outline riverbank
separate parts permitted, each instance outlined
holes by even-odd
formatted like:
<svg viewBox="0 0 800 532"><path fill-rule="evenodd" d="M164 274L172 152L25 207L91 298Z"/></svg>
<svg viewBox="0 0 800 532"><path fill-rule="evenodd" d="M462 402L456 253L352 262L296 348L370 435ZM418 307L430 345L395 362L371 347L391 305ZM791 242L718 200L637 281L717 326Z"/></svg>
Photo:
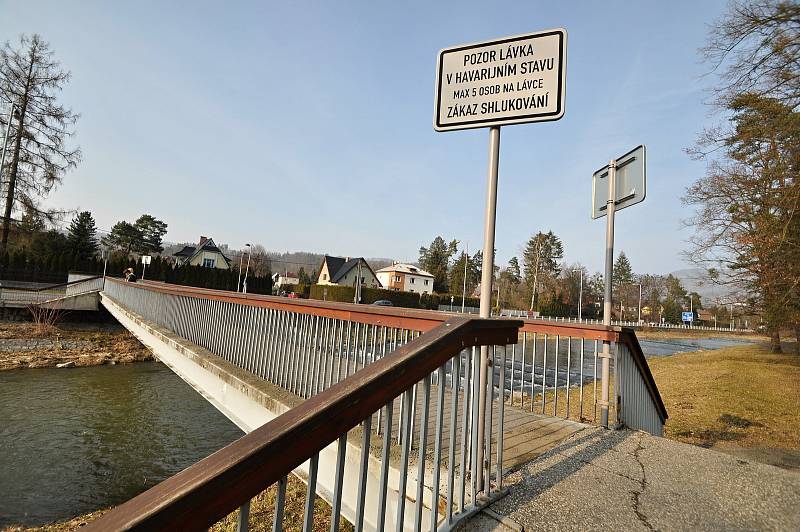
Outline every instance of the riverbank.
<svg viewBox="0 0 800 532"><path fill-rule="evenodd" d="M789 469L800 471L800 356L792 354L772 354L765 344L753 344L706 351L699 351L648 360L650 367L670 416L665 427L665 437Z"/></svg>
<svg viewBox="0 0 800 532"><path fill-rule="evenodd" d="M78 367L126 363L153 360L152 354L137 339L118 324L64 324L42 327L30 322L5 322L0 322L0 371L27 368Z"/></svg>

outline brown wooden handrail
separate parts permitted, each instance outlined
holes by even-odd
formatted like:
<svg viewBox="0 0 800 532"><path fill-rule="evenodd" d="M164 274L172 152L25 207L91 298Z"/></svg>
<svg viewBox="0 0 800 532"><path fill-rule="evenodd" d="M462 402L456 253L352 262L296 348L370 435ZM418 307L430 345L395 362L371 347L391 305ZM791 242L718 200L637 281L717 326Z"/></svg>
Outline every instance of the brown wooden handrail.
<svg viewBox="0 0 800 532"><path fill-rule="evenodd" d="M361 304L346 303L299 299L289 299L284 297L255 294L244 294L228 291L144 281L130 284L138 288L174 295L208 299L286 311L384 326L410 329L425 332L433 329L452 317L464 316L462 314L428 310L393 307L379 307ZM577 337L595 340L618 341L621 328L594 324L551 322L539 320L520 320L524 323L522 331L534 333ZM121 280L108 277L108 281L126 284Z"/></svg>
<svg viewBox="0 0 800 532"><path fill-rule="evenodd" d="M121 505L87 526L86 530L104 531L115 530L201 530L218 521L285 476L324 448L456 355L464 348L476 345L506 345L516 343L522 321L506 319L475 319L456 317L403 346L222 449Z"/></svg>

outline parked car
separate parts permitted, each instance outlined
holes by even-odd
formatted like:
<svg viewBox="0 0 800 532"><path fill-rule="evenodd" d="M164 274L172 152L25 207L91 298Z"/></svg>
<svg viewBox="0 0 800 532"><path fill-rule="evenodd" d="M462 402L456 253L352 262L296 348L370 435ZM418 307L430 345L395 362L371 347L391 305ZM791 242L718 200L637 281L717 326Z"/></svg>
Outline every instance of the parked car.
<svg viewBox="0 0 800 532"><path fill-rule="evenodd" d="M286 296L289 298L295 299L299 299L300 297L299 295L294 292L288 292L290 293Z"/></svg>
<svg viewBox="0 0 800 532"><path fill-rule="evenodd" d="M372 305L377 306L393 306L393 305L392 301L388 300L378 300L374 302L373 301Z"/></svg>

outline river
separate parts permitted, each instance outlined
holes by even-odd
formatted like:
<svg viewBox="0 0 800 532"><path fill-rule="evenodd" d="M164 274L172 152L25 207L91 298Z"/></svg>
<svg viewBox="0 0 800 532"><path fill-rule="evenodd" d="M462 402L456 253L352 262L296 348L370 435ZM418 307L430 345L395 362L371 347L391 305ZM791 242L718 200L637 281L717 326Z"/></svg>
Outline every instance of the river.
<svg viewBox="0 0 800 532"><path fill-rule="evenodd" d="M0 372L0 528L12 524L37 525L78 515L125 501L240 437L242 432L165 366L155 361L136 364L65 369L28 369Z"/></svg>

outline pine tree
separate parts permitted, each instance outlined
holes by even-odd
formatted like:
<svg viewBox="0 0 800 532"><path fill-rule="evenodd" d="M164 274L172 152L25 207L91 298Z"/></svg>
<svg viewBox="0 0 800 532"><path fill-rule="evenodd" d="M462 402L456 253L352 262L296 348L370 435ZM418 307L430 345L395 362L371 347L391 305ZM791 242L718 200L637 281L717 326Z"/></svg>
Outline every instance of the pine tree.
<svg viewBox="0 0 800 532"><path fill-rule="evenodd" d="M89 211L83 211L76 216L72 221L68 230L68 242L70 247L80 260L85 260L91 258L97 253L99 248L96 235L96 229L95 222L92 215Z"/></svg>

